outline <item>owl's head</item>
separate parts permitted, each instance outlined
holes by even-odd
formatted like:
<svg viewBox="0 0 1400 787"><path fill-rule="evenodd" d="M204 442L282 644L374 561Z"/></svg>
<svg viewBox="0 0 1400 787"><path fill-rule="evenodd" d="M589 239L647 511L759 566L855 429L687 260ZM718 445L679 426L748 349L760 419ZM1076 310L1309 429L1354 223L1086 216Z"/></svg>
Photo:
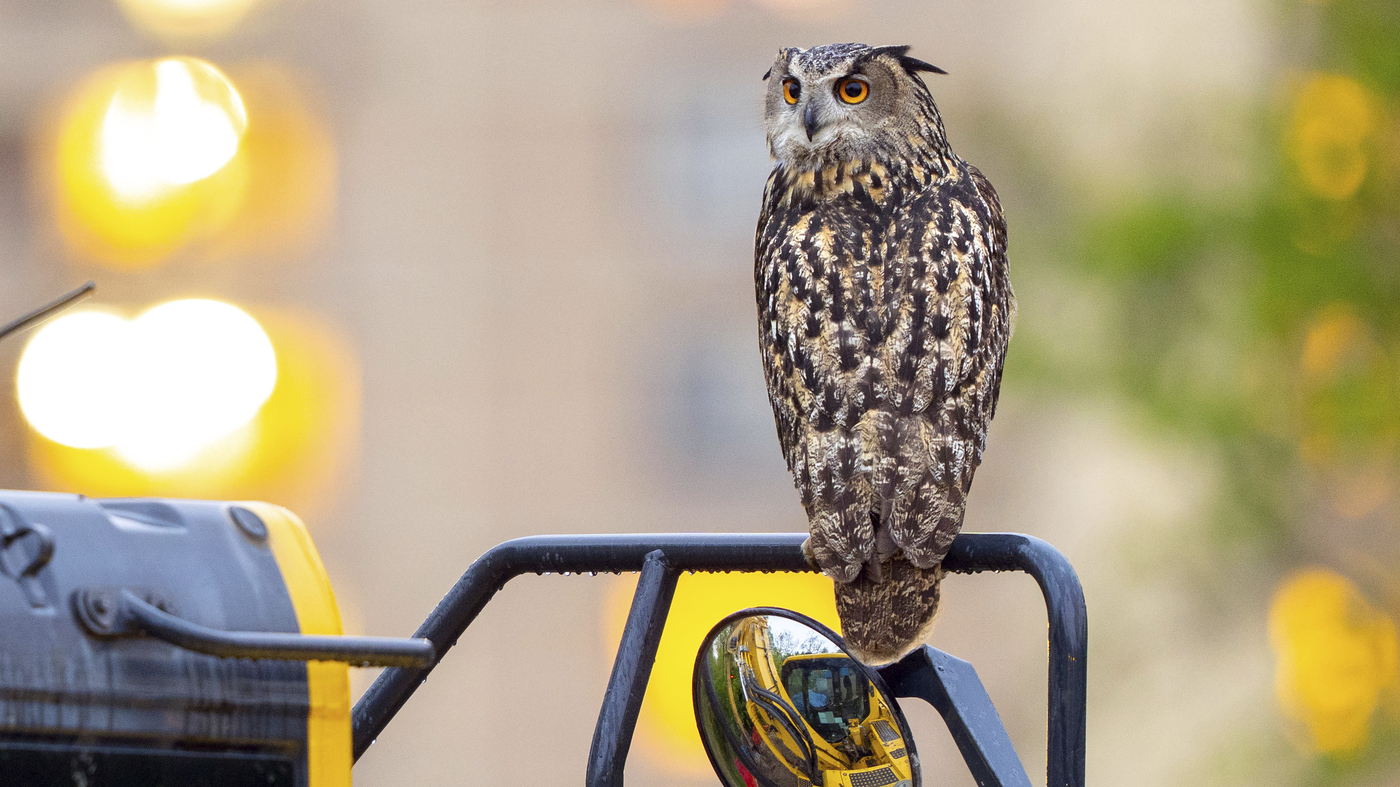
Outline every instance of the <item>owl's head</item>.
<svg viewBox="0 0 1400 787"><path fill-rule="evenodd" d="M768 81L765 117L770 152L777 161L792 166L818 166L837 162L886 156L920 143L935 147L946 145L941 120L919 72L946 73L940 69L906 54L910 46L877 46L845 42L804 49L782 49L764 79Z"/></svg>

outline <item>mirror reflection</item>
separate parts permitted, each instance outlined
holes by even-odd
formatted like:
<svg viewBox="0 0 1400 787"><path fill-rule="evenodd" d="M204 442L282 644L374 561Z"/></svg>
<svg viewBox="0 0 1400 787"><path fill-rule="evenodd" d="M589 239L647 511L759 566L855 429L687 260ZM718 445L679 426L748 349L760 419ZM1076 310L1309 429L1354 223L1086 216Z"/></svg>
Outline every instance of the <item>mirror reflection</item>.
<svg viewBox="0 0 1400 787"><path fill-rule="evenodd" d="M903 715L874 674L843 650L839 636L815 621L787 610L764 608L735 613L719 623L706 638L696 661L693 688L697 723L714 768L727 787L914 787L919 784L917 760Z"/></svg>

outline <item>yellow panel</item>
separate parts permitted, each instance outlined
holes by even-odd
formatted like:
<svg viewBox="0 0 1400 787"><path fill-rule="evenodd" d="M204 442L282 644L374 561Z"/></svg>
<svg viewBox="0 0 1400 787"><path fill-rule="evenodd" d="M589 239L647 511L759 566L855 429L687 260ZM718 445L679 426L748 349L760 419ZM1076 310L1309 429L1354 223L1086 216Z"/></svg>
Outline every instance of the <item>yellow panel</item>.
<svg viewBox="0 0 1400 787"><path fill-rule="evenodd" d="M238 503L255 512L265 523L269 532L269 542L296 612L301 632L305 634L340 635L343 630L332 588L316 549L304 525L295 514L281 507L259 502ZM307 662L310 706L308 721L308 763L310 787L348 787L351 783L352 750L348 666L342 662Z"/></svg>

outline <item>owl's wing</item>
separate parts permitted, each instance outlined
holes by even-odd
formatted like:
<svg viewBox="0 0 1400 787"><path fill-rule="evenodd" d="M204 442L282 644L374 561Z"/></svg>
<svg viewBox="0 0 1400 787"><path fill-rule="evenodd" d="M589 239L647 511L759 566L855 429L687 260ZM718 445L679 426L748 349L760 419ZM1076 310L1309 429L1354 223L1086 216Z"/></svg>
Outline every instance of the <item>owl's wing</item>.
<svg viewBox="0 0 1400 787"><path fill-rule="evenodd" d="M878 287L882 236L890 213L874 203L863 188L844 198L818 204L809 198L811 191L780 182L788 174L776 167L767 187L755 245L755 277L762 354L768 389L783 452L809 517L812 551L817 562L831 577L850 582L879 551L871 513L880 510L872 492L870 458L860 431L863 417L878 406L886 390L878 354L886 335L872 287ZM894 550L886 538L884 555Z"/></svg>
<svg viewBox="0 0 1400 787"><path fill-rule="evenodd" d="M790 472L796 476L795 449L799 441L797 398L789 333L783 319L780 288L787 284L786 267L794 261L788 245L791 233L790 212L782 212L776 203L778 189L775 183L779 173L775 170L767 182L756 234L755 251L755 289L759 318L761 356L771 405L774 415L782 454Z"/></svg>
<svg viewBox="0 0 1400 787"><path fill-rule="evenodd" d="M961 177L913 201L895 224L906 228L888 238L888 260L905 278L885 290L890 299L882 311L892 327L886 363L894 369L887 420L892 420L881 460L894 466L875 479L882 498L893 501L888 518L890 538L913 564L927 568L941 561L961 527L966 496L982 454L999 393L1002 367L1015 309L1006 263L1006 227L996 193L981 173L968 164Z"/></svg>
<svg viewBox="0 0 1400 787"><path fill-rule="evenodd" d="M852 581L875 551L868 469L862 468L859 437L854 432L856 421L874 399L868 384L873 361L853 324L870 306L870 299L853 296L861 286L853 276L852 259L869 257L876 237L877 210L852 211L846 206L817 206L776 183L783 172L776 168L768 183L755 243L755 272L762 356L770 399L783 453L809 518L810 542L817 563L833 577Z"/></svg>

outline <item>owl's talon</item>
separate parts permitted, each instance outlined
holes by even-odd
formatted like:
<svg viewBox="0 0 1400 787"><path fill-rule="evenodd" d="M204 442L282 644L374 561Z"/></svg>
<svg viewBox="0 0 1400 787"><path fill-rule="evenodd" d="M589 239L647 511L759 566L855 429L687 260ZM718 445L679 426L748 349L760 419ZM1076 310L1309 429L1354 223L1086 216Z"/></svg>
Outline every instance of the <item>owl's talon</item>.
<svg viewBox="0 0 1400 787"><path fill-rule="evenodd" d="M815 556L812 550L811 541L812 541L810 536L801 543L801 550L805 560L810 567L814 570L820 572L822 571L816 560Z"/></svg>

